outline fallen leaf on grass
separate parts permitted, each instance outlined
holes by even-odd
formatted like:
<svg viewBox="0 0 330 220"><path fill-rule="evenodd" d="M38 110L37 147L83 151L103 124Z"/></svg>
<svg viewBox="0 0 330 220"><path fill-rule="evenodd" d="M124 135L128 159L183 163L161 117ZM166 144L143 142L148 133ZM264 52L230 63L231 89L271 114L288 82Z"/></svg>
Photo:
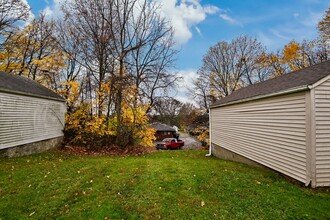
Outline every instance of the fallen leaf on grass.
<svg viewBox="0 0 330 220"><path fill-rule="evenodd" d="M35 211L31 213L30 212L29 217L30 217L35 214Z"/></svg>

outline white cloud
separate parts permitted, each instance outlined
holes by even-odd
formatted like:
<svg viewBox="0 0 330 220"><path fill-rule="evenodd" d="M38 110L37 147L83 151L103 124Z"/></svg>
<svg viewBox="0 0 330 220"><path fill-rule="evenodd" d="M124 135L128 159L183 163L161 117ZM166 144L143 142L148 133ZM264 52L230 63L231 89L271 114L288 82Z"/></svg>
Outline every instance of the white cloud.
<svg viewBox="0 0 330 220"><path fill-rule="evenodd" d="M275 49L280 46L282 45L276 45L276 40L270 36L266 34L263 32L259 32L257 35L257 39L264 45L268 48ZM275 48L272 48L273 47Z"/></svg>
<svg viewBox="0 0 330 220"><path fill-rule="evenodd" d="M193 86L193 81L197 79L198 78L197 71L198 70L192 69L187 69L185 70L180 70L178 74L179 76L183 78L183 79L179 86L179 91L185 91L187 87L188 88L192 88Z"/></svg>
<svg viewBox="0 0 330 220"><path fill-rule="evenodd" d="M220 14L219 17L228 22L233 24L233 23L237 22L235 20L228 15L226 14Z"/></svg>
<svg viewBox="0 0 330 220"><path fill-rule="evenodd" d="M288 20L288 21L268 28L263 30L262 32L258 33L258 38L268 49L275 50L282 49L285 44L289 43L292 39L298 42L302 42L304 40L309 40L316 39L318 35L317 30L317 26L318 22L322 19L323 12L313 11L307 8L307 11L303 13L301 12L294 12L292 15L295 19ZM304 16L301 15L304 14Z"/></svg>
<svg viewBox="0 0 330 220"><path fill-rule="evenodd" d="M200 29L198 29L196 25L197 25L206 19L207 15L217 13L221 10L217 7L209 4L203 5L199 2L202 0L153 0L156 4L160 5L160 11L163 16L170 21L174 29L174 40L178 46L183 44L187 42L192 36L192 28L196 29L197 33L201 34ZM44 11L46 15L57 18L61 16L61 5L68 1L62 0L54 0L53 3L45 8Z"/></svg>
<svg viewBox="0 0 330 220"><path fill-rule="evenodd" d="M52 17L54 12L48 5L42 12L43 13L44 13L46 17Z"/></svg>
<svg viewBox="0 0 330 220"><path fill-rule="evenodd" d="M285 29L281 30L272 29L272 28L268 30L272 33L272 34L278 38L288 41L292 40L292 39L289 35L288 37L288 33L285 33Z"/></svg>
<svg viewBox="0 0 330 220"><path fill-rule="evenodd" d="M35 17L36 16L32 13L31 8L31 7L27 1L28 0L22 0L23 4L27 5L29 8L29 15L25 23L25 25L29 24Z"/></svg>
<svg viewBox="0 0 330 220"><path fill-rule="evenodd" d="M311 12L311 11L307 13L301 21L302 24L308 27L316 27L319 21L322 20L323 12Z"/></svg>
<svg viewBox="0 0 330 220"><path fill-rule="evenodd" d="M225 13L221 13L219 16L220 18L224 20L233 25L242 26L242 24L233 18L229 16L229 15Z"/></svg>
<svg viewBox="0 0 330 220"><path fill-rule="evenodd" d="M51 5L48 1L45 2L49 4L48 5L42 12L45 13L46 17L56 18L64 16L63 15L61 10L62 4L67 3L73 0L53 0Z"/></svg>
<svg viewBox="0 0 330 220"><path fill-rule="evenodd" d="M179 100L183 102L188 102L193 103L195 102L191 99L189 89L193 89L194 86L192 82L198 78L197 71L198 70L192 69L187 69L185 70L180 70L178 74L178 75L182 77L182 80L178 83L177 92L175 95L175 97Z"/></svg>
<svg viewBox="0 0 330 220"><path fill-rule="evenodd" d="M178 46L179 45L186 43L192 36L191 28L204 21L208 14L213 14L217 13L220 9L215 6L207 5L203 6L200 2L200 0L155 0L161 7L161 12L163 16L169 19L174 29L174 39Z"/></svg>
<svg viewBox="0 0 330 220"><path fill-rule="evenodd" d="M215 14L219 12L221 10L217 7L212 5L206 5L204 8L205 13L210 14Z"/></svg>
<svg viewBox="0 0 330 220"><path fill-rule="evenodd" d="M202 36L201 30L196 26L195 25L195 29L197 33L201 36Z"/></svg>

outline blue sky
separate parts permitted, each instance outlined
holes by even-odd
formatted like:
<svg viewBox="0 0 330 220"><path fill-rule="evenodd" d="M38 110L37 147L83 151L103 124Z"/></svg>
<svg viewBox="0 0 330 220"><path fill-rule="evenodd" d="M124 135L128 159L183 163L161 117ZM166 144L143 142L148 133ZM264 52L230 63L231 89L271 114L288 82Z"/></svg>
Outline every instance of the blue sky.
<svg viewBox="0 0 330 220"><path fill-rule="evenodd" d="M153 0L159 2L162 6L162 14L171 21L175 31L175 39L177 43L176 47L180 50L176 64L176 69L184 78L176 95L180 100L184 101L188 100L187 91L185 87L191 86L192 79L196 77L196 72L201 65L203 56L207 51L209 47L220 41L228 41L240 35L245 34L255 37L270 51L276 51L292 40L301 41L304 39L314 39L317 35L317 23L321 20L324 13L329 6L329 0ZM65 0L27 0L35 15L44 10L48 15L57 16L59 15L60 4Z"/></svg>

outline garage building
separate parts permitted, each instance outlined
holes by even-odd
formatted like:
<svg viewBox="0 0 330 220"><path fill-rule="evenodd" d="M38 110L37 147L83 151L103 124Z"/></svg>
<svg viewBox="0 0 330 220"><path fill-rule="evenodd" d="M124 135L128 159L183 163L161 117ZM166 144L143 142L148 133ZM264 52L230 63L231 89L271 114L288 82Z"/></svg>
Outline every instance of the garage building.
<svg viewBox="0 0 330 220"><path fill-rule="evenodd" d="M210 108L210 125L211 153L220 158L254 164L260 164L275 170L313 187L330 186L330 60L322 63L243 88L216 102Z"/></svg>
<svg viewBox="0 0 330 220"><path fill-rule="evenodd" d="M31 154L49 149L54 147L61 143L63 137L64 119L66 108L65 100L61 96L32 80L24 77L4 72L0 72L0 156L8 157Z"/></svg>

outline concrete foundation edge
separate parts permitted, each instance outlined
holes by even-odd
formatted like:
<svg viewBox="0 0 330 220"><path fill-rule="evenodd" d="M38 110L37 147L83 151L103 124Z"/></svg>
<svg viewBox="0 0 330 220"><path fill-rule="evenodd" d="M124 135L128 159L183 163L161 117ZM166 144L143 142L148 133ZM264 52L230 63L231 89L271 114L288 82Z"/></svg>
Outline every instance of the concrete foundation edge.
<svg viewBox="0 0 330 220"><path fill-rule="evenodd" d="M252 166L259 167L266 167L254 161L240 155L224 148L212 143L212 155L218 158L225 160L237 162L245 164Z"/></svg>
<svg viewBox="0 0 330 220"><path fill-rule="evenodd" d="M34 154L49 150L61 146L64 137L62 136L58 137L27 144L22 145L9 148L3 149L0 150L0 158L8 158L22 156Z"/></svg>

